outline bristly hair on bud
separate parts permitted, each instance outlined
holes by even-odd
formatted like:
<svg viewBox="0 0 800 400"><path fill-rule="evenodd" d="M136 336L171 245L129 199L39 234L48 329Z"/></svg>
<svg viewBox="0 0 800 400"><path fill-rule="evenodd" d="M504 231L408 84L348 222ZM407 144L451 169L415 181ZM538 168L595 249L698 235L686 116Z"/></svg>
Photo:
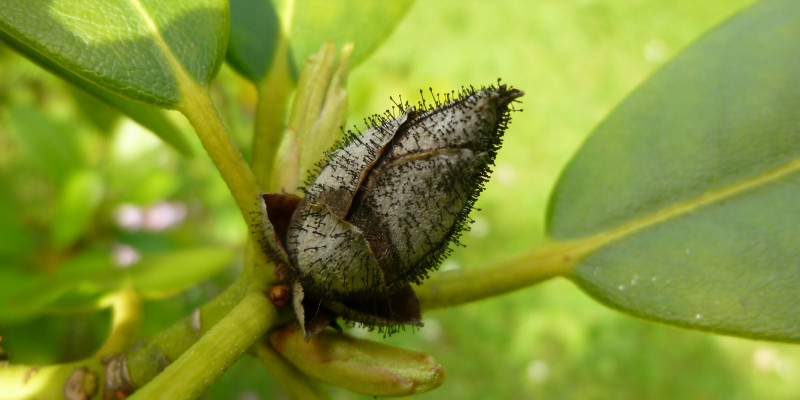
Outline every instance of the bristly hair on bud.
<svg viewBox="0 0 800 400"><path fill-rule="evenodd" d="M298 322L307 335L319 332L341 315L348 321L393 332L404 325L421 326L419 303L410 285L422 282L451 251L449 245L455 242L470 222L469 214L490 173L515 101L524 93L503 84L475 89L471 87L441 95L431 94L432 104L423 99L415 106L392 100L399 113L390 111L367 119L368 129L359 135L350 133L327 154L318 171L307 183L304 198L288 195L264 194L262 201L265 229L273 233L264 247L278 265L278 276L293 287L293 302Z"/></svg>

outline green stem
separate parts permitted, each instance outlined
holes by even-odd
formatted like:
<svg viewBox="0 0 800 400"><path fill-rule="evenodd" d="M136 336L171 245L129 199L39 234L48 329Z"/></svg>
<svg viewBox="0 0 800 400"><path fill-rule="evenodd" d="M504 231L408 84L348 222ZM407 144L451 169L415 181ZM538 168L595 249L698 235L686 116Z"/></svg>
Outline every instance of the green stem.
<svg viewBox="0 0 800 400"><path fill-rule="evenodd" d="M112 312L111 330L104 344L96 352L94 357L99 358L121 352L129 348L134 342L139 334L142 321L142 299L136 291L127 287L111 295L107 300L111 304Z"/></svg>
<svg viewBox="0 0 800 400"><path fill-rule="evenodd" d="M585 253L581 242L551 242L536 250L480 267L446 271L434 274L415 290L423 309L434 309L454 306L502 294L529 286L557 276L562 276L568 273L571 265Z"/></svg>
<svg viewBox="0 0 800 400"><path fill-rule="evenodd" d="M175 360L179 360L184 352L199 341L202 336L225 317L235 315L231 310L239 306L248 293L262 297L267 279L272 275L258 268L247 268L225 292L196 311L192 316L185 318L124 353L101 360L97 357L72 363L40 367L32 366L0 364L0 399L28 399L61 398L64 386L74 384L82 374L87 393L91 392L92 382L99 382L97 391L105 390L128 392L138 387L148 387L148 383L161 373L164 368ZM265 300L257 305L244 306L250 312L266 315L269 319L268 325L277 325L280 321L269 316L275 314L275 308ZM98 355L107 355L122 343L113 333ZM116 299L131 304L128 299ZM120 338L125 337L130 340L127 334L121 334ZM199 363L196 368L206 368ZM253 307L262 307L258 311Z"/></svg>
<svg viewBox="0 0 800 400"><path fill-rule="evenodd" d="M186 88L180 110L184 114L196 131L200 140L228 187L245 220L248 224L251 238L257 243L266 243L265 233L261 223L261 211L259 198L261 191L253 173L236 147L212 103L207 90L192 86ZM260 266L266 267L269 263L263 252L259 252L255 260Z"/></svg>
<svg viewBox="0 0 800 400"><path fill-rule="evenodd" d="M265 338L263 340L255 344L253 350L255 354L263 363L273 376L280 387L288 398L294 400L322 400L331 398L328 394L319 389L317 384L285 359L272 348Z"/></svg>
<svg viewBox="0 0 800 400"><path fill-rule="evenodd" d="M130 400L162 398L176 400L197 398L209 388L222 374L231 365L254 343L261 338L278 318L278 314L261 290L250 290L242 300L233 310L215 325L184 353L146 385L138 390L129 398Z"/></svg>
<svg viewBox="0 0 800 400"><path fill-rule="evenodd" d="M203 306L190 316L179 321L128 351L125 360L128 375L126 379L135 387L143 386L156 377L166 365L177 359L206 332L230 312L245 296L254 281L262 280L257 274L265 274L258 268L248 268L222 294Z"/></svg>

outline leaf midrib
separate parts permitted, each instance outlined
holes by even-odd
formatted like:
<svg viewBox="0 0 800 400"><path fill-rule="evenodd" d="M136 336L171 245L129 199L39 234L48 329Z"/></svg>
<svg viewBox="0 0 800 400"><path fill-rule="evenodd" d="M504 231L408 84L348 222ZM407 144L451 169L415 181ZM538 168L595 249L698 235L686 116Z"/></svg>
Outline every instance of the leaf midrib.
<svg viewBox="0 0 800 400"><path fill-rule="evenodd" d="M201 92L199 84L195 81L182 64L162 35L159 28L140 0L129 0L129 2L142 19L155 42L169 64L176 79L176 83L180 93L179 105L185 102L186 98L191 98Z"/></svg>
<svg viewBox="0 0 800 400"><path fill-rule="evenodd" d="M800 170L800 157L778 168L742 181L736 184L710 191L698 197L666 207L656 212L639 219L589 237L575 241L571 252L575 260L581 259L590 254L612 243L633 235L638 232L667 221L680 217L743 193L771 183ZM580 263L572 263L570 266L574 267Z"/></svg>

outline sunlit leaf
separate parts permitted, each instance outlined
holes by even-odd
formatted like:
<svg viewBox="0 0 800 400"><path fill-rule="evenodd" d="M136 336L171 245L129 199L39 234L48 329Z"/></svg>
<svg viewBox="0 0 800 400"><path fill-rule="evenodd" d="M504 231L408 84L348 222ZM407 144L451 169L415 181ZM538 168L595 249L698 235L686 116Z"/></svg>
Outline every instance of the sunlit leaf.
<svg viewBox="0 0 800 400"><path fill-rule="evenodd" d="M582 239L596 249L576 264L569 277L602 302L640 317L696 329L780 341L800 341L798 322L800 298L800 164L800 50L800 4L791 0L770 0L755 5L703 37L655 75L627 99L597 128L563 173L553 195L549 213L549 235L558 240Z"/></svg>
<svg viewBox="0 0 800 400"><path fill-rule="evenodd" d="M165 107L174 107L181 102L183 80L185 76L202 86L208 85L218 69L227 42L228 22L227 2L220 0L207 0L187 2L164 2L152 0L118 0L95 2L72 0L8 0L0 3L0 39L53 72L83 87L96 87L137 100Z"/></svg>

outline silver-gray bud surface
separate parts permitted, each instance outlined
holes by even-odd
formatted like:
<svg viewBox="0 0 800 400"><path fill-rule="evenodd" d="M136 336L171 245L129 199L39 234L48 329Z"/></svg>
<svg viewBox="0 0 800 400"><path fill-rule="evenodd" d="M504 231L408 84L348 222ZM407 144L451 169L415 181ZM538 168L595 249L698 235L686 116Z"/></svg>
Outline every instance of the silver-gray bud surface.
<svg viewBox="0 0 800 400"><path fill-rule="evenodd" d="M286 232L285 243L291 273L302 288L304 298L314 300L346 318L371 325L419 324L419 307L409 283L420 283L448 253L448 245L456 240L469 221L468 215L489 174L509 118L510 104L524 92L500 85L479 90L464 89L457 99L446 98L432 107L422 104L417 108L406 107L398 118L378 118L374 126L359 136L352 136L342 145L331 152L294 212ZM304 310L297 310L299 319L304 318Z"/></svg>

